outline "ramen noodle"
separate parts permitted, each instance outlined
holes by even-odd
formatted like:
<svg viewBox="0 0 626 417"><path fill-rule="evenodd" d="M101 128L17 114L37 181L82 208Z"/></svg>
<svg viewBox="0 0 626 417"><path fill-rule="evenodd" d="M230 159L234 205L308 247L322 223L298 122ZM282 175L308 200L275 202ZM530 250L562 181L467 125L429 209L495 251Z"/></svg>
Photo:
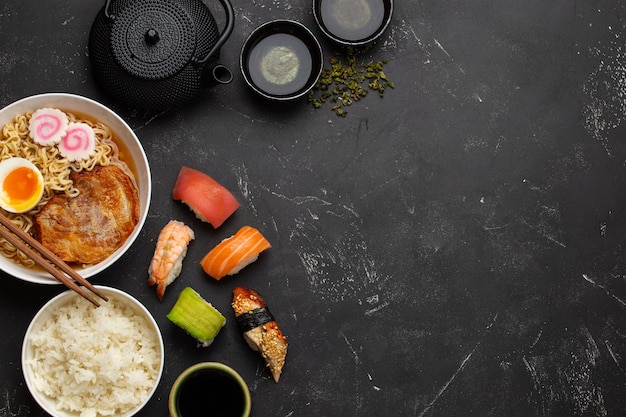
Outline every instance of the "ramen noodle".
<svg viewBox="0 0 626 417"><path fill-rule="evenodd" d="M58 147L54 146L43 146L36 143L29 136L29 123L32 112L17 115L14 119L3 126L0 136L0 161L13 157L21 157L29 160L39 168L44 178L44 191L42 199L34 209L25 213L10 213L1 209L4 215L20 228L28 233L32 234L33 224L33 217L56 193L65 193L71 197L76 197L79 193L70 179L70 172L75 171L90 170L99 165L115 165L121 168L131 179L136 186L135 180L127 164L120 159L120 153L110 129L102 123L82 118L69 112L65 112L70 122L80 122L88 124L94 131L96 139L95 150L89 158L77 161L70 161L60 154ZM0 253L15 262L27 267L35 266L34 262L11 244L4 239L0 239Z"/></svg>

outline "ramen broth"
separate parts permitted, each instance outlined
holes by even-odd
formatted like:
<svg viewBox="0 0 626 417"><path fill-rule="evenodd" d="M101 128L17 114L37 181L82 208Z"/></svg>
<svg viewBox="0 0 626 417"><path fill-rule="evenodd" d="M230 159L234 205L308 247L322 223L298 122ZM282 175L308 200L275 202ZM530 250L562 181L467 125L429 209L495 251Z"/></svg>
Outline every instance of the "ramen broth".
<svg viewBox="0 0 626 417"><path fill-rule="evenodd" d="M74 114L77 118L94 123L100 123L106 126L111 133L111 138L118 149L118 159L125 164L129 168L127 174L133 174L129 175L138 192L139 190L137 170L134 160L133 160L126 144L121 140L119 136L110 126L91 117L78 112L70 112L60 109L64 112Z"/></svg>

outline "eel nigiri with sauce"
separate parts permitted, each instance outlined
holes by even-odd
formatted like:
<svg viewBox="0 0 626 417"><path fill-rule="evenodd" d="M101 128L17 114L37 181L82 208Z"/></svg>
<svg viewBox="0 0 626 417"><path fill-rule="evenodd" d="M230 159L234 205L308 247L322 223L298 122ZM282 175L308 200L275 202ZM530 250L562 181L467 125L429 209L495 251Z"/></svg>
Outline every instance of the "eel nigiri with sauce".
<svg viewBox="0 0 626 417"><path fill-rule="evenodd" d="M223 186L211 177L200 171L184 166L180 170L176 181L172 191L172 198L183 202L191 209L200 220L210 223L214 228L218 228L229 217L236 211L240 204L228 189Z"/></svg>
<svg viewBox="0 0 626 417"><path fill-rule="evenodd" d="M226 275L233 275L237 273L246 266L257 260L260 253L265 250L271 248L270 242L263 236L259 230L249 226L244 226L232 236L224 240L207 253L200 262L203 269L206 273L218 281Z"/></svg>
<svg viewBox="0 0 626 417"><path fill-rule="evenodd" d="M286 339L268 308L264 299L256 291L239 286L233 290L233 299L231 304L238 324L245 340L251 349L260 352L275 382L279 381L285 362L288 344Z"/></svg>

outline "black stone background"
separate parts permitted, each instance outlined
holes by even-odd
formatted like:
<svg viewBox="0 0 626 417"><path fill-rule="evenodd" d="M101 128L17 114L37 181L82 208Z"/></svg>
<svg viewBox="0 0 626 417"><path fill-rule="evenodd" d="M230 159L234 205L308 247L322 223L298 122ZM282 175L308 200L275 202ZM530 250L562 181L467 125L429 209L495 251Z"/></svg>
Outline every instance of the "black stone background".
<svg viewBox="0 0 626 417"><path fill-rule="evenodd" d="M233 0L236 16L235 30L221 51L220 62L234 70L234 83L213 88L178 110L154 116L129 110L100 91L94 81L87 48L89 29L103 0L49 0L45 2L6 0L0 2L0 106L39 92L67 92L88 96L113 108L131 125L145 148L153 173L153 198L145 228L129 252L111 268L91 281L125 290L143 302L159 323L165 342L166 363L159 389L139 416L166 416L169 386L184 368L200 361L220 361L235 367L250 384L254 416L622 416L626 414L626 261L625 250L626 72L624 2L611 0L463 0L396 1L392 24L372 49L358 56L360 61L388 59L385 71L397 87L380 98L373 94L349 107L346 119L335 116L328 106L316 110L304 99L284 106L265 102L247 89L238 68L238 55L244 39L258 24L283 17L303 22L320 37L327 60L338 50L315 27L310 1ZM27 284L3 274L0 286L0 417L45 415L29 395L21 374L20 351L24 332L37 310L64 287ZM279 384L273 383L259 356L245 345L236 327L229 304L232 289L239 284L258 290L266 299L289 341L287 364ZM217 231L195 219L187 207L171 199L170 192L181 164L203 170L233 191L243 206ZM260 229L274 246L238 275L216 282L205 276L197 264L205 252L246 223ZM146 282L148 266L159 230L172 218L187 222L196 232L181 274L161 303ZM165 318L179 291L190 284L226 315L229 321L211 347L203 350ZM219 3L207 0L218 21L222 20Z"/></svg>

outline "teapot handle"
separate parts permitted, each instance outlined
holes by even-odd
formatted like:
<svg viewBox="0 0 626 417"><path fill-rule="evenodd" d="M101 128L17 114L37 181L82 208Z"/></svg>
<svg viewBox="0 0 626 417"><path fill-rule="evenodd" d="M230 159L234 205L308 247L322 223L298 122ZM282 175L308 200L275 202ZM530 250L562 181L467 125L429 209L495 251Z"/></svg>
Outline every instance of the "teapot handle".
<svg viewBox="0 0 626 417"><path fill-rule="evenodd" d="M223 7L226 15L226 20L224 29L213 47L204 58L200 59L193 58L193 63L197 65L204 65L209 59L212 56L217 52L226 41L233 31L235 17L233 7L229 0L219 0ZM109 20L116 18L108 12L112 0L105 0L104 15Z"/></svg>
<svg viewBox="0 0 626 417"><path fill-rule="evenodd" d="M114 18L109 12L109 8L110 6L111 0L107 0L105 1L104 12L104 16L108 19L110 20Z"/></svg>
<svg viewBox="0 0 626 417"><path fill-rule="evenodd" d="M207 54L204 58L200 59L194 58L192 61L197 65L204 65L221 47L226 41L229 37L233 31L234 25L235 16L233 7L229 0L219 0L223 7L225 12L226 19L224 28L218 39L215 44Z"/></svg>

